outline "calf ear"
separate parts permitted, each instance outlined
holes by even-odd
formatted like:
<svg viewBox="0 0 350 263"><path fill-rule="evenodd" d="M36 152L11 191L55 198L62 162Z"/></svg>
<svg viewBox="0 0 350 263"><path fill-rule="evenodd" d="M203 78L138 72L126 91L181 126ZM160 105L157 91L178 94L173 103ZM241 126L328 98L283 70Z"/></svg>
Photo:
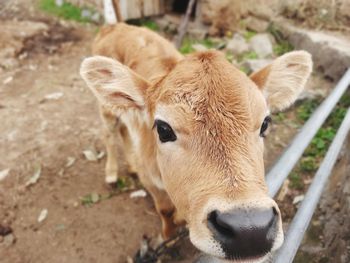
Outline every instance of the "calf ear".
<svg viewBox="0 0 350 263"><path fill-rule="evenodd" d="M253 73L250 77L263 92L267 100L267 104L271 111L279 111L291 105L297 98L304 88L306 82L309 77L312 70L312 64L311 56L308 52L302 51L294 51L285 54L274 61L269 65L255 73Z"/></svg>
<svg viewBox="0 0 350 263"><path fill-rule="evenodd" d="M132 108L142 109L145 105L145 93L149 83L130 69L113 59L101 56L96 56L85 59L82 63L80 69L80 74L94 94L102 104L112 110L116 110Z"/></svg>

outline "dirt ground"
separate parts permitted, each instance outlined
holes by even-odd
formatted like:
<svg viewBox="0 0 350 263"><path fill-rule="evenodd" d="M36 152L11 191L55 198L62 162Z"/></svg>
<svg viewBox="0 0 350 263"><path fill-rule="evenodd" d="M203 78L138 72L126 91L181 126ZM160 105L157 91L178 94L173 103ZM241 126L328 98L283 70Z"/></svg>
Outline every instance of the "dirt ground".
<svg viewBox="0 0 350 263"><path fill-rule="evenodd" d="M0 237L0 261L5 263L44 262L126 262L127 257L135 254L144 235L156 240L160 232L160 222L150 197L132 199L129 192L115 195L90 206L82 205L81 198L92 193L107 196L114 191L104 185L104 168L105 158L95 162L86 160L82 152L86 150L104 151L100 136L100 121L98 115L96 100L86 87L78 73L81 60L90 54L90 45L96 31L96 26L68 23L58 23L55 19L36 12L30 4L26 10L19 2L19 10L0 15L2 21L9 20L21 13L21 19L44 22L48 25L50 34L33 38L26 42L22 54L26 54L15 68L0 70L0 170L10 169L9 175L0 184L0 226L11 229L13 234ZM269 167L276 159L291 138L297 132L297 128L288 122L274 125L271 134L267 141L266 163ZM176 262L190 262L198 252L187 241L183 241L179 249ZM33 185L25 186L40 165L41 171L39 180ZM48 212L47 217L39 224L38 217L45 208ZM58 98L46 97L53 94L60 94Z"/></svg>

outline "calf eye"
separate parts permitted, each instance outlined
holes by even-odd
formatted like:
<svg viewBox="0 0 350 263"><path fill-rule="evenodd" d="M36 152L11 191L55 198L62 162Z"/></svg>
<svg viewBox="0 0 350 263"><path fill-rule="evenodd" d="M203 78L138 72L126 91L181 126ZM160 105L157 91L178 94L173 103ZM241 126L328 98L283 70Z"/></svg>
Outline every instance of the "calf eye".
<svg viewBox="0 0 350 263"><path fill-rule="evenodd" d="M271 122L271 118L272 117L269 116L265 117L265 118L262 124L260 131L260 135L261 137L265 137L266 135L265 136L265 131L267 130L269 125Z"/></svg>
<svg viewBox="0 0 350 263"><path fill-rule="evenodd" d="M169 124L163 121L159 120L155 120L154 126L158 129L157 130L159 136L159 140L163 143L170 141L175 141L177 138L174 132Z"/></svg>

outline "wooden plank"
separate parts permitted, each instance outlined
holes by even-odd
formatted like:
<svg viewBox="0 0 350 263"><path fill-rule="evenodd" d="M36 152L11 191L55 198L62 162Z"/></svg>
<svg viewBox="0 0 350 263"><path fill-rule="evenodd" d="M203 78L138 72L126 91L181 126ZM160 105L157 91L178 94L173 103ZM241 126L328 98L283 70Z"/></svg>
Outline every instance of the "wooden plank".
<svg viewBox="0 0 350 263"><path fill-rule="evenodd" d="M122 22L123 20L121 13L119 2L119 0L112 0L113 7L117 20L117 22Z"/></svg>
<svg viewBox="0 0 350 263"><path fill-rule="evenodd" d="M135 19L144 17L164 14L165 10L164 6L165 6L164 0L119 0L120 10L121 15L123 19L124 20L131 19Z"/></svg>

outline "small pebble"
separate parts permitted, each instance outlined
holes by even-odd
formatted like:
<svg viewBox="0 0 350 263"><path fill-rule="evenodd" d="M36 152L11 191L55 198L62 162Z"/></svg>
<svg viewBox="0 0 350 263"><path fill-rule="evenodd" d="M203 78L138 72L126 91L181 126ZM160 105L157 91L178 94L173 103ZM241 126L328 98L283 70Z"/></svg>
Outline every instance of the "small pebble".
<svg viewBox="0 0 350 263"><path fill-rule="evenodd" d="M10 235L6 235L4 238L3 242L6 247L8 247L15 243L15 239L16 240L13 234L8 234Z"/></svg>

